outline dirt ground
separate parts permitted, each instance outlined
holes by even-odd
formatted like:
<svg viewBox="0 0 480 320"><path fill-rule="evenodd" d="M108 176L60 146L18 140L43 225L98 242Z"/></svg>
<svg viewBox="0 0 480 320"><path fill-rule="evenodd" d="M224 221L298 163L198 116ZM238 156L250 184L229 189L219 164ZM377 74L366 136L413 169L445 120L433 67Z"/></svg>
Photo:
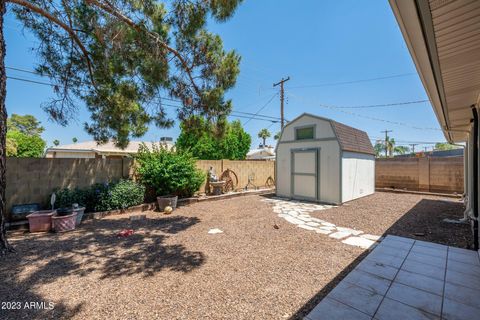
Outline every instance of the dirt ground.
<svg viewBox="0 0 480 320"><path fill-rule="evenodd" d="M118 215L99 220L86 221L77 231L63 234L13 234L10 239L18 252L0 261L0 319L268 319L301 319L366 255L366 250L344 244L327 236L299 228L278 217L262 196L249 196L226 200L200 203L179 208L168 216L154 212L147 212L147 220L131 222L128 215ZM340 226L354 227L373 234L389 233L410 236L413 229L425 232L424 240L435 239L448 242L451 226L438 221L446 217L461 217L462 205L432 197L379 193L332 209L311 214ZM455 226L455 243L467 243L469 231L467 226ZM117 237L116 233L125 228L132 228L136 232L128 238ZM222 234L207 234L212 227L223 230ZM26 302L38 302L36 310L25 306ZM445 234L439 238L433 236L433 232ZM49 302L55 303L53 309L49 309Z"/></svg>

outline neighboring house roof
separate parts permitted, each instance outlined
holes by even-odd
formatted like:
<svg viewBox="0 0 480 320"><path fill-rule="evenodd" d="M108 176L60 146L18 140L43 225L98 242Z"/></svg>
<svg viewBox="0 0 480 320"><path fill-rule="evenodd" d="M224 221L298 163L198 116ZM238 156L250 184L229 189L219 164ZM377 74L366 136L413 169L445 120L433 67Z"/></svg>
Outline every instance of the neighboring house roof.
<svg viewBox="0 0 480 320"><path fill-rule="evenodd" d="M266 148L262 148L254 149L250 150L247 154L247 158L248 156L252 156L258 154L264 153L268 156L275 156L275 153L273 148L267 147Z"/></svg>
<svg viewBox="0 0 480 320"><path fill-rule="evenodd" d="M337 136L340 145L342 150L346 151L363 153L375 155L375 151L372 145L367 133L363 131L346 125L333 120L330 120L333 128Z"/></svg>
<svg viewBox="0 0 480 320"><path fill-rule="evenodd" d="M363 153L375 155L375 151L368 136L366 132L349 126L338 122L331 119L315 115L308 113L304 113L287 123L286 127L292 124L299 119L305 116L311 117L323 120L330 122L340 145L340 148L344 151ZM282 133L283 135L283 128Z"/></svg>
<svg viewBox="0 0 480 320"><path fill-rule="evenodd" d="M47 148L46 152L64 151L73 152L86 152L109 153L124 154L137 153L139 148L142 143L146 144L148 148L152 149L153 143L151 142L131 141L125 149L117 148L112 140L104 144L99 144L95 141L86 141L84 142L79 142L74 144L60 145L56 147ZM170 150L173 146L173 144L168 142L159 142L163 145L167 145ZM159 143L154 143L157 145Z"/></svg>

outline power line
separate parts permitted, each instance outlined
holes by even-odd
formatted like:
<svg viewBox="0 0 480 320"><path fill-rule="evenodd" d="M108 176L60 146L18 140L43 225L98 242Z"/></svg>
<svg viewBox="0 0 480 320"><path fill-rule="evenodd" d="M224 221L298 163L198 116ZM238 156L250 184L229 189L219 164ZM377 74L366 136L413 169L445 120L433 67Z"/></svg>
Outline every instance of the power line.
<svg viewBox="0 0 480 320"><path fill-rule="evenodd" d="M394 121L378 118L352 112L343 110L338 108L335 106L328 105L316 103L313 103L316 105L320 107L329 109L337 111L346 114L371 120L381 122L392 124L394 125L407 127L418 130L430 130L439 131L441 130L437 128L427 127L420 127L401 122ZM293 97L295 97L305 101L305 99L301 97L291 94L289 94Z"/></svg>
<svg viewBox="0 0 480 320"><path fill-rule="evenodd" d="M318 84L311 85L297 86L290 87L290 89L310 88L323 87L332 86L343 85L359 83L364 82L369 82L388 79L395 78L404 77L412 75L416 75L416 73L406 73L402 74L398 74L392 75L373 78L361 79L349 81L341 82L337 82Z"/></svg>
<svg viewBox="0 0 480 320"><path fill-rule="evenodd" d="M388 107L394 106L409 105L423 103L431 101L427 99L425 100L418 100L402 102L383 104L369 105L349 106L335 106L335 108L342 109L348 109L365 108L369 108Z"/></svg>
<svg viewBox="0 0 480 320"><path fill-rule="evenodd" d="M252 117L252 119L255 115L256 117L259 113L261 111L272 102L274 98L279 94L277 93L276 93L259 109ZM247 120L244 124L245 126L251 119L251 118Z"/></svg>
<svg viewBox="0 0 480 320"><path fill-rule="evenodd" d="M246 123L252 119L259 120L271 121L275 120L275 124L281 118L264 115L258 113L260 112L254 113L236 111L232 111L232 113L237 113L251 116L252 117L242 116L236 116L237 117L250 119ZM17 77L7 76L7 79L9 79L26 82L49 86L56 87L57 85L50 83L40 81ZM5 67L12 70L13 70L31 73L34 74L39 74L39 73L19 68L11 67ZM174 99L166 97L159 97L163 100L182 103L181 100ZM275 94L259 111L266 107L277 94ZM162 105L177 108L181 107L169 104L162 103ZM267 119L259 119L261 118L269 118Z"/></svg>

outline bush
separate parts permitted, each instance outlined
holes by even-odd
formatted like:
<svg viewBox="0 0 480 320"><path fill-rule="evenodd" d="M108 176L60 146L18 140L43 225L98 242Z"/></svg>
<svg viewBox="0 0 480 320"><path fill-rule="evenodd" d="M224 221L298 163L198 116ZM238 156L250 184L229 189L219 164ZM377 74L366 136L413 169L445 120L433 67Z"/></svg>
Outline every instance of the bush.
<svg viewBox="0 0 480 320"><path fill-rule="evenodd" d="M176 195L180 197L190 197L197 191L205 180L205 176L202 171L196 168L195 159L190 153L182 152L169 151L164 148L153 145L153 149L150 151L146 145L141 145L138 153L136 157L138 164L137 173L140 180L146 187L154 189L157 196L172 195Z"/></svg>
<svg viewBox="0 0 480 320"><path fill-rule="evenodd" d="M143 203L145 192L145 187L142 185L130 180L120 180L119 182L110 184L103 188L94 190L100 190L98 193L98 200L95 207L95 211L105 211L119 209L123 209Z"/></svg>
<svg viewBox="0 0 480 320"><path fill-rule="evenodd" d="M82 189L77 188L73 189L66 188L57 190L55 206L57 208L62 208L71 207L73 203L77 203L81 206L86 207L86 212L105 211L125 208L143 203L145 191L145 187L142 185L130 180L121 180L117 182L100 184L95 184L88 188Z"/></svg>
<svg viewBox="0 0 480 320"><path fill-rule="evenodd" d="M74 189L65 188L61 189L58 189L55 191L56 195L55 208L67 208L72 206L72 204L76 203L86 208L86 211L89 212L94 211L95 205L95 199L90 189L82 189L76 188Z"/></svg>

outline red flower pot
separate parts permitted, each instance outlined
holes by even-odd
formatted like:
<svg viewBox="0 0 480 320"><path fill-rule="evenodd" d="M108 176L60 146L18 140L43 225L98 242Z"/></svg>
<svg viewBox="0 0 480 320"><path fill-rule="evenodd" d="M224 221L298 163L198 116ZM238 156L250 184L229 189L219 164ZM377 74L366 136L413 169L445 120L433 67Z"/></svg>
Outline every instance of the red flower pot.
<svg viewBox="0 0 480 320"><path fill-rule="evenodd" d="M34 232L47 232L51 230L52 224L52 217L56 214L56 210L39 210L41 211L36 211L28 215L27 216L29 223L29 231L33 233Z"/></svg>

